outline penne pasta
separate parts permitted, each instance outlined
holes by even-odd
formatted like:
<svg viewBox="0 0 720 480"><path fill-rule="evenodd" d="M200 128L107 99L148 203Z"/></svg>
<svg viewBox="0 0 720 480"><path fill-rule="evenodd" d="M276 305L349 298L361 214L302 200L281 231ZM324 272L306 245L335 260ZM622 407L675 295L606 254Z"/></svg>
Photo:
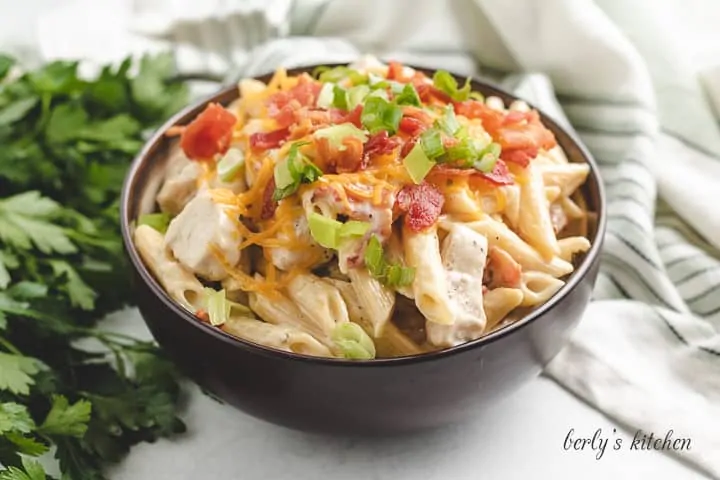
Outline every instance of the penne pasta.
<svg viewBox="0 0 720 480"><path fill-rule="evenodd" d="M356 268L348 270L347 274L360 306L365 313L365 316L372 326L372 337L376 338L381 337L392 315L395 304L395 292L382 285L379 281L373 278L366 270Z"/></svg>
<svg viewBox="0 0 720 480"><path fill-rule="evenodd" d="M351 321L361 326L367 334L373 337L378 353L382 356L391 357L407 355L415 355L423 352L422 348L408 337L392 322L387 323L379 337L375 337L374 327L367 315L359 300L351 283L346 281L331 279L327 279L341 294L347 305L349 316Z"/></svg>
<svg viewBox="0 0 720 480"><path fill-rule="evenodd" d="M340 293L332 284L323 281L317 276L310 274L298 274L293 277L286 287L288 297L295 303L303 315L313 321L326 337L330 337L336 325L340 323L349 321L347 306Z"/></svg>
<svg viewBox="0 0 720 480"><path fill-rule="evenodd" d="M232 317L222 325L221 329L230 334L257 344L274 348L283 351L321 357L330 357L335 356L331 350L307 333L296 328L285 325L276 325L245 317Z"/></svg>
<svg viewBox="0 0 720 480"><path fill-rule="evenodd" d="M195 313L201 306L201 298L203 286L192 273L173 258L165 247L163 235L147 225L140 225L135 230L133 239L140 256L158 281L163 287L170 297L174 299L190 312Z"/></svg>
<svg viewBox="0 0 720 480"><path fill-rule="evenodd" d="M483 298L483 304L487 320L487 331L491 330L495 327L512 311L522 303L524 296L522 289L515 288L499 287L486 292Z"/></svg>
<svg viewBox="0 0 720 480"><path fill-rule="evenodd" d="M549 204L545 192L541 172L531 164L526 169L526 177L520 187L520 213L518 221L518 230L521 236L541 254L544 260L550 260L559 253L559 249L549 213Z"/></svg>
<svg viewBox="0 0 720 480"><path fill-rule="evenodd" d="M439 239L435 228L419 233L403 228L403 240L405 257L409 266L415 269L415 277L412 284L415 301L418 308L428 321L443 325L451 325L454 321L454 316L447 293L448 289L447 281L440 254Z"/></svg>
<svg viewBox="0 0 720 480"><path fill-rule="evenodd" d="M548 300L564 285L565 282L545 273L534 271L530 271L522 274L522 279L520 288L523 294L523 298L520 304L523 307L532 307L544 303Z"/></svg>

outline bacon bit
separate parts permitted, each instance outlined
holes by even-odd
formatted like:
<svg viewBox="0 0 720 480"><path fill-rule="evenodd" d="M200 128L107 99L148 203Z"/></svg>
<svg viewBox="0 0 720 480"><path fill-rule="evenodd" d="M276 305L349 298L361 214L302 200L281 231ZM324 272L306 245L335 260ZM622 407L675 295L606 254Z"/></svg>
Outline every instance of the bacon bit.
<svg viewBox="0 0 720 480"><path fill-rule="evenodd" d="M394 80L402 82L406 82L409 80L404 74L404 69L402 64L396 61L390 61L388 65L388 69L387 78L389 80Z"/></svg>
<svg viewBox="0 0 720 480"><path fill-rule="evenodd" d="M417 119L412 117L403 117L399 124L399 129L404 132L414 137L418 135L424 131L427 127L424 123Z"/></svg>
<svg viewBox="0 0 720 480"><path fill-rule="evenodd" d="M419 140L419 136L416 136L409 139L404 143L402 148L400 157L403 158L407 156L417 143Z"/></svg>
<svg viewBox="0 0 720 480"><path fill-rule="evenodd" d="M338 173L345 173L354 172L362 168L363 160L363 143L358 137L347 137L342 140L343 150L332 146L327 138L316 139L316 145L317 155L316 162L321 165L325 166L324 171L335 171Z"/></svg>
<svg viewBox="0 0 720 480"><path fill-rule="evenodd" d="M359 128L362 128L361 120L361 116L363 111L363 105L358 105L350 112L349 112L343 122L348 122Z"/></svg>
<svg viewBox="0 0 720 480"><path fill-rule="evenodd" d="M363 146L363 159L359 170L364 170L369 165L371 156L388 154L392 152L399 146L401 142L397 136L389 137L388 132L383 130L371 136Z"/></svg>
<svg viewBox="0 0 720 480"><path fill-rule="evenodd" d="M269 97L267 101L268 109L271 116L278 112L284 107L294 100L298 102L301 106L314 106L316 102L322 86L321 83L316 81L308 75L302 75L295 86L286 92L278 92Z"/></svg>
<svg viewBox="0 0 720 480"><path fill-rule="evenodd" d="M423 83L415 85L419 97L423 103L429 103L433 98L447 104L452 102L452 99L449 95L433 86L432 84Z"/></svg>
<svg viewBox="0 0 720 480"><path fill-rule="evenodd" d="M487 107L484 103L473 100L455 103L455 112L459 115L463 115L469 118L477 118L482 121L483 127L502 148L501 158L509 162L515 163L522 167L526 167L531 159L535 158L540 149L548 150L556 145L556 140L552 132L543 125L537 111L523 112L512 111L505 113Z"/></svg>
<svg viewBox="0 0 720 480"><path fill-rule="evenodd" d="M276 114L272 115L272 118L274 118L279 128L283 128L288 127L292 125L297 122L298 112L302 107L297 100L292 100L280 109Z"/></svg>
<svg viewBox="0 0 720 480"><path fill-rule="evenodd" d="M169 127L165 133L165 136L170 137L174 137L180 135L185 131L186 127L181 125L177 125Z"/></svg>
<svg viewBox="0 0 720 480"><path fill-rule="evenodd" d="M415 232L419 232L432 226L437 222L444 204L444 196L438 188L431 184L424 182L419 185L407 185L401 189L397 196L395 206L400 212L405 213L404 223L411 230Z"/></svg>
<svg viewBox="0 0 720 480"><path fill-rule="evenodd" d="M215 155L225 153L228 149L232 140L233 129L237 121L235 116L217 103L210 103L191 123L186 126L181 135L180 145L187 157L193 160L202 161L212 160Z"/></svg>
<svg viewBox="0 0 720 480"><path fill-rule="evenodd" d="M277 202L272 199L276 186L274 177L270 177L270 179L266 185L263 194L261 214L261 220L267 220L273 217L276 209L277 209Z"/></svg>
<svg viewBox="0 0 720 480"><path fill-rule="evenodd" d="M195 312L195 315L201 322L206 323L210 323L210 321L209 314L204 310L200 309Z"/></svg>
<svg viewBox="0 0 720 480"><path fill-rule="evenodd" d="M471 179L475 178L485 180L494 185L500 186L513 184L513 180L505 162L500 159L496 163L492 172L484 173L472 168L459 168L446 165L436 165L429 173L430 176L450 177L467 177Z"/></svg>
<svg viewBox="0 0 720 480"><path fill-rule="evenodd" d="M515 261L511 255L504 250L495 246L491 246L488 253L488 258L483 277L483 285L491 289L502 287L507 287L514 288L520 285L522 269L520 265Z"/></svg>
<svg viewBox="0 0 720 480"><path fill-rule="evenodd" d="M255 149L261 150L265 150L278 147L290 136L290 129L286 127L269 132L259 132L255 133L250 136L250 146Z"/></svg>
<svg viewBox="0 0 720 480"><path fill-rule="evenodd" d="M500 158L504 160L518 165L521 167L527 167L530 161L536 157L538 153L538 149L533 147L533 148L514 150L506 150L501 152Z"/></svg>

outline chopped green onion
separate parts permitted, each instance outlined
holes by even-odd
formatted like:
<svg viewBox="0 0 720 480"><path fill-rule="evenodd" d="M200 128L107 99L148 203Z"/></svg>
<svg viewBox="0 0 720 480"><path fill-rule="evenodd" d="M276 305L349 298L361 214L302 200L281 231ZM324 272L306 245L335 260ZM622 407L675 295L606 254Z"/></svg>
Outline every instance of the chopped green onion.
<svg viewBox="0 0 720 480"><path fill-rule="evenodd" d="M406 84L403 88L401 92L395 97L394 102L398 105L406 105L421 106L421 101L418 94L416 90L412 84Z"/></svg>
<svg viewBox="0 0 720 480"><path fill-rule="evenodd" d="M203 297L205 308L208 314L210 324L214 326L219 326L224 324L229 318L231 307L230 303L226 300L225 289L218 291L208 287L203 288Z"/></svg>
<svg viewBox="0 0 720 480"><path fill-rule="evenodd" d="M472 91L471 93L470 91L469 98L472 99L477 100L483 102L485 101L485 97L481 93L476 91Z"/></svg>
<svg viewBox="0 0 720 480"><path fill-rule="evenodd" d="M334 125L318 130L314 134L314 138L325 138L329 140L330 145L341 151L345 150L347 147L343 144L343 140L348 137L358 138L363 143L367 142L368 137L367 133L350 123L344 123L342 124Z"/></svg>
<svg viewBox="0 0 720 480"><path fill-rule="evenodd" d="M465 138L455 145L447 149L447 154L450 161L463 160L465 161L466 166L471 166L474 160L481 156L485 147L479 139Z"/></svg>
<svg viewBox="0 0 720 480"><path fill-rule="evenodd" d="M403 159L403 163L414 183L420 184L425 177L434 166L435 166L436 162L429 158L426 154L422 146L421 142L417 142L408 155Z"/></svg>
<svg viewBox="0 0 720 480"><path fill-rule="evenodd" d="M455 101L463 101L469 98L471 91L470 77L468 77L463 87L459 90L457 82L453 76L449 72L442 70L437 70L433 76L433 82L434 86L448 95Z"/></svg>
<svg viewBox="0 0 720 480"><path fill-rule="evenodd" d="M360 326L351 322L341 322L333 330L331 337L333 341L345 358L352 359L374 359L376 355L376 349L372 340Z"/></svg>
<svg viewBox="0 0 720 480"><path fill-rule="evenodd" d="M348 110L348 95L347 91L343 88L337 85L335 85L333 89L333 100L332 105L337 108L343 110Z"/></svg>
<svg viewBox="0 0 720 480"><path fill-rule="evenodd" d="M354 85L364 84L368 82L368 76L356 70L351 69L345 66L340 66L332 68L324 66L322 67L318 67L314 69L312 75L322 82L330 82L334 83L339 82L344 79L349 78Z"/></svg>
<svg viewBox="0 0 720 480"><path fill-rule="evenodd" d="M244 154L240 149L234 148L230 148L225 154L217 163L217 174L222 182L231 182L243 167L245 162Z"/></svg>
<svg viewBox="0 0 720 480"><path fill-rule="evenodd" d="M390 286L405 286L410 284L413 282L415 275L415 269L411 267L405 267L398 265L390 265L386 272L386 284Z"/></svg>
<svg viewBox="0 0 720 480"><path fill-rule="evenodd" d="M357 106L361 104L365 98L370 92L370 88L366 85L358 85L353 87L348 90L348 110L354 110Z"/></svg>
<svg viewBox="0 0 720 480"><path fill-rule="evenodd" d="M420 140L425 153L429 159L434 159L444 154L445 150L439 130L435 129L429 129L422 133Z"/></svg>
<svg viewBox="0 0 720 480"><path fill-rule="evenodd" d="M389 264L384 257L384 252L381 243L374 234L370 239L365 249L364 260L367 269L372 276L388 286L396 287L409 285L413 282L415 275L415 269L411 267L407 267L397 264Z"/></svg>
<svg viewBox="0 0 720 480"><path fill-rule="evenodd" d="M369 230L371 225L367 222L357 221L352 220L342 224L339 233L340 239L343 239L351 237L362 237Z"/></svg>
<svg viewBox="0 0 720 480"><path fill-rule="evenodd" d="M488 153L483 155L480 160L474 162L473 167L474 168L485 173L491 172L494 168L496 163L497 163L498 157Z"/></svg>
<svg viewBox="0 0 720 480"><path fill-rule="evenodd" d="M399 124L403 114L401 108L390 103L385 99L371 95L366 100L361 117L361 122L372 134L382 130L387 130L389 135L393 135L398 130Z"/></svg>
<svg viewBox="0 0 720 480"><path fill-rule="evenodd" d="M162 212L164 213L158 213L144 214L139 216L138 221L138 225L146 225L152 228L161 233L165 233L166 232L171 219L170 214Z"/></svg>
<svg viewBox="0 0 720 480"><path fill-rule="evenodd" d="M369 73L368 76L368 84L372 87L373 87L386 81L387 80L383 77L373 73Z"/></svg>
<svg viewBox="0 0 720 480"><path fill-rule="evenodd" d="M314 240L320 245L326 248L337 249L339 242L339 233L342 225L339 221L326 217L315 212L312 212L308 218L309 230Z"/></svg>
<svg viewBox="0 0 720 480"><path fill-rule="evenodd" d="M475 161L473 164L473 168L486 173L493 171L501 152L501 146L498 144L493 142L486 147L480 154L480 159Z"/></svg>
<svg viewBox="0 0 720 480"><path fill-rule="evenodd" d="M445 112L443 117L437 120L438 127L450 136L454 136L458 131L461 127L457 120L454 110L453 105L446 105Z"/></svg>
<svg viewBox="0 0 720 480"><path fill-rule="evenodd" d="M389 101L389 96L387 92L383 89L376 89L378 90L373 90L368 94L366 98L374 97L378 97L383 99L387 101Z"/></svg>
<svg viewBox="0 0 720 480"><path fill-rule="evenodd" d="M384 276L386 265L382 245L377 236L373 235L369 240L364 253L364 262L371 275L376 278L381 278Z"/></svg>
<svg viewBox="0 0 720 480"><path fill-rule="evenodd" d="M300 183L311 183L317 180L324 173L305 156L299 152L299 148L310 143L308 142L294 142L289 149L288 157L284 160L277 163L274 170L275 190L272 197L274 201L278 201L294 193L299 187Z"/></svg>
<svg viewBox="0 0 720 480"><path fill-rule="evenodd" d="M328 108L333 105L334 97L334 88L336 85L332 83L324 83L318 95L318 98L316 103L318 107L323 108Z"/></svg>
<svg viewBox="0 0 720 480"><path fill-rule="evenodd" d="M295 177L292 172L290 168L292 164L289 158L287 158L275 164L274 172L274 176L276 188L283 189L289 186L295 182Z"/></svg>

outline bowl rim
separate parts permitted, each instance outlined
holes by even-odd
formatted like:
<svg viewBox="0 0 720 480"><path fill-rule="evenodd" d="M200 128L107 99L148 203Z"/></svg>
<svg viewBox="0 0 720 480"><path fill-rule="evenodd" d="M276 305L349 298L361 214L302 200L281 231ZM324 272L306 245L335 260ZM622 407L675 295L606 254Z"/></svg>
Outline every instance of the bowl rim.
<svg viewBox="0 0 720 480"><path fill-rule="evenodd" d="M298 361L330 366L364 368L398 366L442 359L475 349L480 349L515 333L533 323L561 302L582 282L599 258L606 231L607 216L605 191L598 165L588 150L572 130L567 130L540 109L530 103L490 82L470 76L473 91L480 89L486 94L526 101L530 107L538 111L543 123L555 133L560 133L577 149L583 162L589 165L590 169L587 182L591 182L597 193L597 222L594 238L580 265L572 272L565 284L547 301L516 321L479 338L456 346L435 351L406 356L374 359L361 361L329 357L319 357L283 351L249 341L229 334L218 328L199 321L168 295L142 261L132 239L132 225L135 220L129 218L131 194L139 177L139 173L154 151L162 142L168 129L191 119L209 103L230 96L238 88L236 84L228 85L191 103L170 118L153 133L133 160L124 179L120 201L120 218L122 239L126 253L135 272L152 294L181 319L198 330L198 335L207 334L236 348L241 348L279 360ZM288 76L310 71L321 66L335 67L348 65L344 62L306 65L288 69ZM440 69L435 69L407 64L406 66L431 74ZM273 72L251 77L267 81ZM448 72L458 80L467 77Z"/></svg>

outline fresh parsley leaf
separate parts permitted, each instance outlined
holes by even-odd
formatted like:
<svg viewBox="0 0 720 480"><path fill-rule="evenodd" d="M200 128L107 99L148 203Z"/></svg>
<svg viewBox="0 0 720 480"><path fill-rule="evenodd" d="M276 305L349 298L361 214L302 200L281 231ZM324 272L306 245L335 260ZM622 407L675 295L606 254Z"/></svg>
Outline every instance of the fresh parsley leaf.
<svg viewBox="0 0 720 480"><path fill-rule="evenodd" d="M7 470L0 472L0 480L46 480L46 474L43 468L39 462L23 457L22 460L22 469L10 466Z"/></svg>
<svg viewBox="0 0 720 480"><path fill-rule="evenodd" d="M40 363L34 358L14 354L4 353L0 352L0 390L6 390L12 393L24 395L28 395L30 386L34 384L32 376L40 371Z"/></svg>
<svg viewBox="0 0 720 480"><path fill-rule="evenodd" d="M6 439L16 447L19 453L34 456L39 456L47 452L49 449L47 445L28 435L15 432L9 432L4 435Z"/></svg>
<svg viewBox="0 0 720 480"><path fill-rule="evenodd" d="M91 403L85 400L80 400L71 405L66 397L59 395L52 396L52 406L44 421L38 428L38 432L48 435L56 435L69 436L81 438L86 432L92 409Z"/></svg>
<svg viewBox="0 0 720 480"><path fill-rule="evenodd" d="M50 265L56 277L63 279L72 305L87 310L93 309L97 295L82 279L77 272L68 262L61 260L51 260Z"/></svg>
<svg viewBox="0 0 720 480"><path fill-rule="evenodd" d="M28 98L21 99L14 102L0 110L0 127L9 125L20 120L28 114L38 103L38 97L30 97Z"/></svg>
<svg viewBox="0 0 720 480"><path fill-rule="evenodd" d="M10 284L11 279L9 271L15 269L19 267L19 262L17 258L14 254L9 251L0 250L0 290L5 288Z"/></svg>
<svg viewBox="0 0 720 480"><path fill-rule="evenodd" d="M35 429L35 424L25 406L12 402L0 403L0 433L15 432L24 433L28 433Z"/></svg>
<svg viewBox="0 0 720 480"><path fill-rule="evenodd" d="M29 250L33 244L43 253L55 252L65 254L76 252L76 248L69 239L62 228L50 221L49 217L60 210L59 204L49 199L40 197L39 192L29 191L0 201L0 240L23 250Z"/></svg>

